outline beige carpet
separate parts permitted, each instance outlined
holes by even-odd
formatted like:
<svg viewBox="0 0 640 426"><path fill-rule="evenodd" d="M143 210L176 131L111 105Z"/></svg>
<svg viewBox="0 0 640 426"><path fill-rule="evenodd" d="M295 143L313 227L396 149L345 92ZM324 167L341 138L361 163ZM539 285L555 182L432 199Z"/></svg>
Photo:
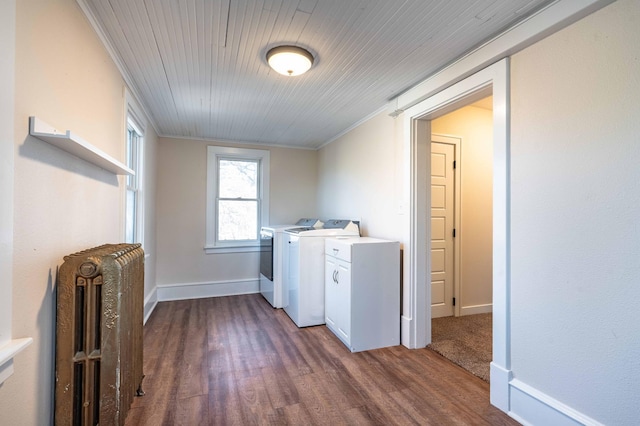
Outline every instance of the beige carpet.
<svg viewBox="0 0 640 426"><path fill-rule="evenodd" d="M490 363L492 359L492 313L454 317L448 317L432 319L432 342L428 347L482 379L489 382Z"/></svg>

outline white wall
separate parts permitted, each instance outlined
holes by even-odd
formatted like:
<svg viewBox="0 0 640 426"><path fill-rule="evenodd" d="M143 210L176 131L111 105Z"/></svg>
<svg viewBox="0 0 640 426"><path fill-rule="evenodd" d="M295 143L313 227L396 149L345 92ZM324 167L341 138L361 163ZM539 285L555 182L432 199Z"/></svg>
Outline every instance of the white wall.
<svg viewBox="0 0 640 426"><path fill-rule="evenodd" d="M123 235L123 178L109 173L28 135L28 117L33 114L60 130L69 129L113 157L124 160L125 110L124 83L118 71L74 0L31 0L17 2L15 77L15 90L14 143L12 151L14 157L13 286L13 337L33 337L34 343L14 359L15 373L0 388L0 403L1 423L9 425L46 425L52 422L53 409L56 273L64 255L108 242L121 242Z"/></svg>
<svg viewBox="0 0 640 426"><path fill-rule="evenodd" d="M158 201L157 220L158 238L157 242L158 252L157 278L160 291L165 292L167 286L201 283L199 295L228 294L238 291L257 291L256 287L259 276L259 253L240 253L208 254L204 253L205 237L206 152L207 145L221 145L210 141L186 140L159 138L157 179ZM270 152L270 224L283 224L294 223L301 217L316 216L317 155L315 151L274 147L267 147ZM251 144L241 146L251 148Z"/></svg>
<svg viewBox="0 0 640 426"><path fill-rule="evenodd" d="M14 140L13 117L14 108L15 48L15 35L16 27L15 19L16 7L15 0L0 2L0 52L4 52L0 65L0 128L0 348L6 347L12 338L12 280L13 226L13 197L14 167L13 148ZM5 378L10 374L13 368L12 361L0 360L5 362L0 367L0 377Z"/></svg>
<svg viewBox="0 0 640 426"><path fill-rule="evenodd" d="M401 142L402 120L391 118L384 111L319 150L318 165L319 174L318 195L319 213L322 218L361 219L362 235L399 241L401 234L399 215L401 210L402 196L402 146Z"/></svg>
<svg viewBox="0 0 640 426"><path fill-rule="evenodd" d="M361 235L399 241L402 249L407 242L403 241L402 228L404 214L408 214L407 206L403 205L404 197L402 182L403 174L403 134L402 117L392 118L382 112L351 130L341 137L319 149L318 162L319 179L318 184L318 197L319 213L322 218L345 218L361 220ZM406 292L402 294L401 311L410 305L410 294ZM405 257L401 263L408 262Z"/></svg>
<svg viewBox="0 0 640 426"><path fill-rule="evenodd" d="M492 221L493 125L492 111L474 106L467 106L435 119L431 123L432 133L451 135L461 137L459 164L461 179L461 209L460 228L456 236L460 238L460 252L456 262L460 264L460 293L457 297L461 305L461 315L490 311L492 302Z"/></svg>
<svg viewBox="0 0 640 426"><path fill-rule="evenodd" d="M566 29L513 56L511 79L512 272L511 291L512 369L515 379L603 424L636 425L639 417L638 398L640 391L640 323L635 305L640 298L640 229L638 215L640 208L640 46L640 0L619 0Z"/></svg>

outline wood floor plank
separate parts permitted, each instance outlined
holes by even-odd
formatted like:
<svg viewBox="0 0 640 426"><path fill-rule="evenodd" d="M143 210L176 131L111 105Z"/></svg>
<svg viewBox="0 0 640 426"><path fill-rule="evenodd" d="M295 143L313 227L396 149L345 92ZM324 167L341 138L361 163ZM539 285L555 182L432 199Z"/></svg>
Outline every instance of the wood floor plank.
<svg viewBox="0 0 640 426"><path fill-rule="evenodd" d="M344 424L344 420L340 411L336 404L335 395L327 394L320 382L326 380L324 372L318 372L302 376L299 376L294 379L302 402L310 415L309 420L311 424Z"/></svg>
<svg viewBox="0 0 640 426"><path fill-rule="evenodd" d="M159 303L144 329L144 388L146 395L135 399L126 421L126 425L393 425L518 425L515 421L489 404L489 385L429 349L409 350L402 345L352 354L324 325L298 329L282 309L273 309L259 294Z"/></svg>
<svg viewBox="0 0 640 426"><path fill-rule="evenodd" d="M246 377L238 380L237 387L241 402L241 406L248 424L268 424L270 418L275 414L263 379L261 375L253 375L255 376Z"/></svg>
<svg viewBox="0 0 640 426"><path fill-rule="evenodd" d="M414 421L422 425L439 425L443 424L452 425L459 425L464 424L462 419L456 416L449 417L445 411L438 409L439 401L435 399L423 398L419 397L412 389L405 389L401 391L394 392L389 395L401 410ZM479 418L478 422L482 421Z"/></svg>
<svg viewBox="0 0 640 426"><path fill-rule="evenodd" d="M275 324L272 324L272 326L266 331L271 337L275 347L276 352L270 361L272 365L281 365L289 375L294 376L309 374L313 372L311 367L300 351L296 343L297 333L288 333L281 329Z"/></svg>
<svg viewBox="0 0 640 426"><path fill-rule="evenodd" d="M204 426L209 424L208 405L208 399L207 395L200 395L187 398L182 398L177 401L175 416L173 420L173 424L182 425Z"/></svg>
<svg viewBox="0 0 640 426"><path fill-rule="evenodd" d="M348 410L343 414L347 425L353 425L420 425L420 423L414 422L409 419L402 417L393 418L386 415L380 415L380 412L375 412L369 404L364 406L358 407Z"/></svg>
<svg viewBox="0 0 640 426"><path fill-rule="evenodd" d="M220 372L210 371L210 377L209 386L210 390L209 397L209 420L211 424L222 425L226 424L233 425L239 425L248 424L242 408L242 401L236 385L238 380L233 372Z"/></svg>
<svg viewBox="0 0 640 426"><path fill-rule="evenodd" d="M299 395L294 383L284 367L278 366L273 366L270 368L265 368L261 370L262 377L265 383L266 389L273 408L279 408L291 405L297 404L301 401Z"/></svg>
<svg viewBox="0 0 640 426"><path fill-rule="evenodd" d="M303 403L297 403L299 404L290 405L278 409L278 411L282 413L282 418L284 421L283 425L296 425L313 424L310 422L311 414Z"/></svg>

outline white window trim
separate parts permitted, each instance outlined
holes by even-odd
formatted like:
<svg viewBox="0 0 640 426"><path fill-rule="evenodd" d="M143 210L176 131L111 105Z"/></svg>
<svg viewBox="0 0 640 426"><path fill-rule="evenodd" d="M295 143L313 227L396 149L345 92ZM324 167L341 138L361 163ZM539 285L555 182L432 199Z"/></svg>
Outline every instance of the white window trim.
<svg viewBox="0 0 640 426"><path fill-rule="evenodd" d="M269 223L269 200L270 152L266 150L251 149L231 147L207 146L207 172L206 195L206 232L204 249L207 254L222 253L255 252L260 251L260 240L251 243L243 242L231 242L222 244L216 241L216 203L217 181L217 158L221 156L227 157L232 156L239 159L260 160L260 184L259 188L260 210L260 224L265 225Z"/></svg>
<svg viewBox="0 0 640 426"><path fill-rule="evenodd" d="M128 137L128 129L130 125L138 134L139 138L136 149L136 166L131 168L137 172L135 178L137 182L136 201L136 227L134 241L141 243L146 252L144 225L145 209L144 195L145 193L145 167L144 163L145 147L145 135L147 122L141 108L128 90L125 97L126 101L125 134L125 145ZM126 238L126 216L124 219L123 234ZM126 194L127 186L125 180L125 203L124 205L126 210Z"/></svg>

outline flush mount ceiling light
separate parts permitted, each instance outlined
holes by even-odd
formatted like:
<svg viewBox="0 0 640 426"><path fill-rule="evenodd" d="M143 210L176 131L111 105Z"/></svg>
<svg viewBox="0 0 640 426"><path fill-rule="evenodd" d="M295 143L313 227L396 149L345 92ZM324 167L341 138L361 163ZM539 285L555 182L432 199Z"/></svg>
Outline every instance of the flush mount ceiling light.
<svg viewBox="0 0 640 426"><path fill-rule="evenodd" d="M282 75L291 76L296 76L305 73L312 66L314 59L310 52L302 48L295 46L279 46L271 49L267 52L267 61L271 68Z"/></svg>

